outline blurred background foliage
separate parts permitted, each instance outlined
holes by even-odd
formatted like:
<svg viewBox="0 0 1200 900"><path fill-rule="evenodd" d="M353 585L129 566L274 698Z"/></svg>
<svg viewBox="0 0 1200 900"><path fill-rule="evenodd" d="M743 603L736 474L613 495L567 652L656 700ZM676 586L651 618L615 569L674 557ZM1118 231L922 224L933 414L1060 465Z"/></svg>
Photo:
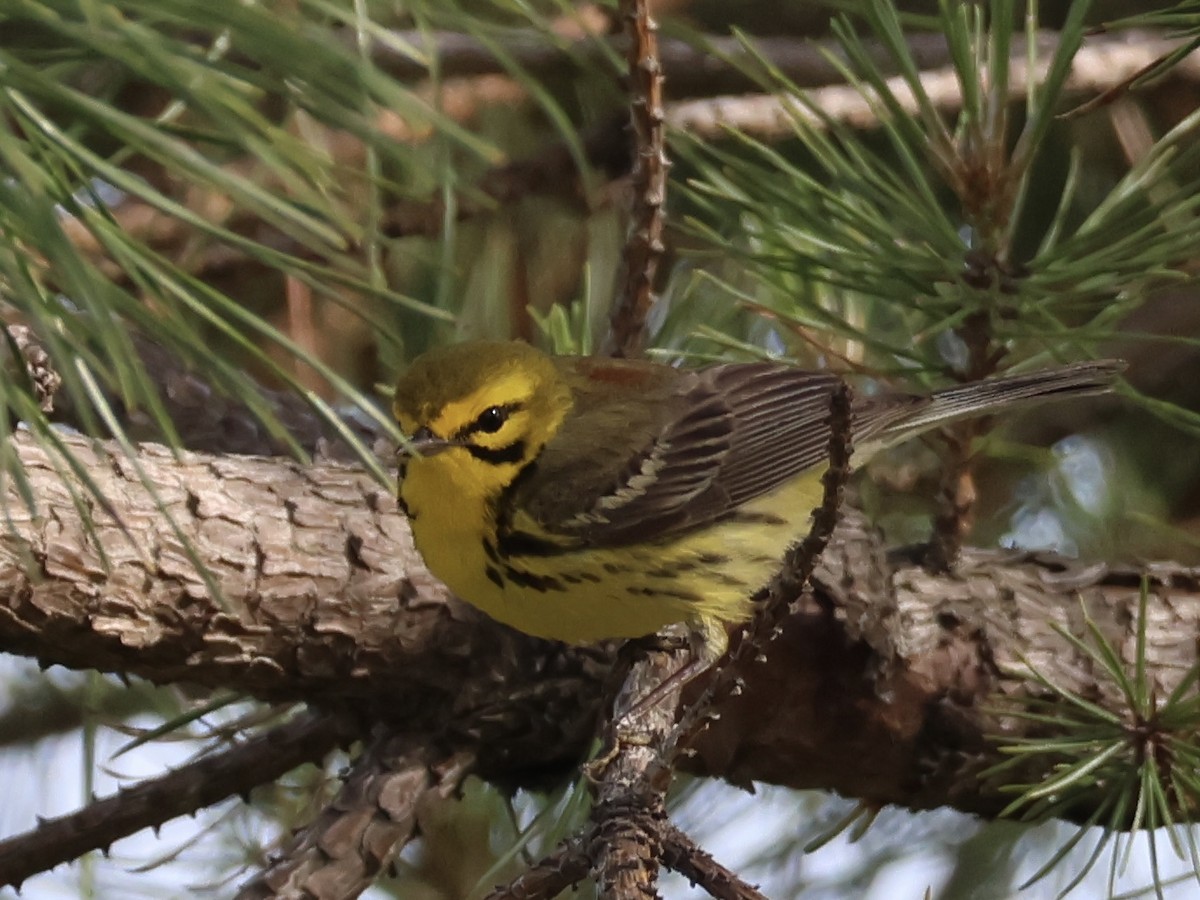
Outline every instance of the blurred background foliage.
<svg viewBox="0 0 1200 900"><path fill-rule="evenodd" d="M63 380L51 411L43 410L8 340L0 440L19 422L53 446L58 427L217 452L353 455L390 478L376 451L395 435L385 409L396 371L429 345L471 337L520 337L562 352L588 352L602 345L621 267L630 165L619 18L613 4L522 0L0 0L0 307L6 324L27 326ZM651 320L653 354L672 361L777 356L854 375L863 389L918 387L1089 356L1119 356L1131 361L1124 399L1044 409L988 436L975 463L973 540L1111 559L1200 559L1199 379L1200 67L1187 61L1089 108L1077 109L1122 79L1077 78L1070 65L1076 49L1193 39L1200 27L1198 4L1105 2L865 3L660 1L672 160L666 259ZM823 874L791 851L814 836L794 816L821 804L771 795L790 840L776 857L759 847L764 866L807 896L862 896L912 844L902 836L920 829L927 868L909 886L945 885L945 896L973 896L963 869L1008 886L1029 868L979 848L1039 843L1005 826L988 826L983 844L953 816L919 826L897 813L884 838L843 849L844 871ZM468 897L484 874L461 864L507 854L530 818L570 819L570 802L519 798L516 809L479 787L410 855L393 891L405 897ZM11 752L29 753L86 722L80 782L91 784L97 721L140 727L171 717L160 694L139 699L98 676L81 692L13 671L0 733ZM939 472L937 447L916 442L873 465L858 487L862 500L898 542L927 537ZM222 822L220 868L256 859L273 829L312 802L312 791L280 787L240 828ZM1017 71L1032 44L1050 70L1031 83ZM47 728L28 730L28 709L66 711ZM731 811L743 801L724 787L706 786ZM83 888L103 897L104 885L85 864ZM847 91L876 98L842 114Z"/></svg>

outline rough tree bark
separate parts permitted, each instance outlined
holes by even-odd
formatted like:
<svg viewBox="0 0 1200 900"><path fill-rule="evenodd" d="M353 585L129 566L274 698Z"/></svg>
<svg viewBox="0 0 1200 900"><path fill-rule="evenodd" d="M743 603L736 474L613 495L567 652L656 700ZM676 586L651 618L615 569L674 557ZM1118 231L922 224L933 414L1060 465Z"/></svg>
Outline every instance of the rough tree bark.
<svg viewBox="0 0 1200 900"><path fill-rule="evenodd" d="M521 636L490 622L454 599L421 567L404 520L386 491L355 467L170 452L147 444L133 462L101 443L65 438L112 505L87 504L95 525L87 526L71 496L87 493L45 449L23 436L11 445L27 474L38 510L29 514L11 479L2 496L9 525L0 540L0 648L50 664L242 691L270 701L298 701L431 739L475 756L480 774L510 783L534 783L574 769L592 735L602 686L612 660L609 648L569 648ZM1005 700L1045 692L1028 677L1028 666L1079 694L1121 713L1122 695L1089 657L1050 625L1087 640L1084 611L1129 662L1134 654L1140 573L1046 557L968 549L952 573L931 574L912 553L888 552L871 529L853 515L840 525L809 592L760 663L745 664L746 691L726 701L683 768L743 784L756 780L802 788L826 788L873 802L927 808L945 805L989 816L1009 800L977 775L1000 759L994 737L1017 737L1029 724L1001 713ZM1166 566L1150 569L1146 659L1151 683L1163 697L1196 662L1199 572ZM199 575L184 542L209 572Z"/></svg>

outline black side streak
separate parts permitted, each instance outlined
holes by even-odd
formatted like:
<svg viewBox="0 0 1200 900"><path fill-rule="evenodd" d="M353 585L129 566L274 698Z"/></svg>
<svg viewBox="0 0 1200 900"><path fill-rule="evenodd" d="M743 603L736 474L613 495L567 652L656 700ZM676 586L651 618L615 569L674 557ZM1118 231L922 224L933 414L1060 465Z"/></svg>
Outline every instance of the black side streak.
<svg viewBox="0 0 1200 900"><path fill-rule="evenodd" d="M558 556L573 552L579 548L573 546L560 544L525 532L513 531L501 531L498 536L497 547L500 554L505 557L524 556L545 557Z"/></svg>
<svg viewBox="0 0 1200 900"><path fill-rule="evenodd" d="M627 593L634 596L657 597L668 597L683 600L689 602L698 602L700 598L689 592L660 588L640 586L627 586L625 589Z"/></svg>
<svg viewBox="0 0 1200 900"><path fill-rule="evenodd" d="M745 582L735 577L719 572L712 572L708 577L716 580L726 586L745 589L748 587Z"/></svg>
<svg viewBox="0 0 1200 900"><path fill-rule="evenodd" d="M579 584L583 582L600 583L602 579L594 573L583 571L573 573L567 572L562 573L560 577L569 584Z"/></svg>
<svg viewBox="0 0 1200 900"><path fill-rule="evenodd" d="M518 487L536 472L537 462L536 457L518 471L517 475L501 493L492 507L496 517L497 538L494 547L500 559L523 556L544 557L558 556L577 552L583 544L577 541L554 541L512 528L512 498Z"/></svg>
<svg viewBox="0 0 1200 900"><path fill-rule="evenodd" d="M780 516L768 513L761 513L742 511L737 511L730 517L730 521L748 524L758 524L778 526L787 525L787 520Z"/></svg>
<svg viewBox="0 0 1200 900"><path fill-rule="evenodd" d="M539 576L527 571L521 570L511 567L506 567L504 574L513 584L542 592L551 591L564 591L564 585L559 579L551 576Z"/></svg>
<svg viewBox="0 0 1200 900"><path fill-rule="evenodd" d="M667 579L672 579L677 577L681 574L696 569L696 564L673 563L666 565L645 570L644 574L648 577L652 578Z"/></svg>
<svg viewBox="0 0 1200 900"><path fill-rule="evenodd" d="M503 589L505 585L504 580L499 571L489 564L485 568L485 573L488 579L494 583L499 588Z"/></svg>

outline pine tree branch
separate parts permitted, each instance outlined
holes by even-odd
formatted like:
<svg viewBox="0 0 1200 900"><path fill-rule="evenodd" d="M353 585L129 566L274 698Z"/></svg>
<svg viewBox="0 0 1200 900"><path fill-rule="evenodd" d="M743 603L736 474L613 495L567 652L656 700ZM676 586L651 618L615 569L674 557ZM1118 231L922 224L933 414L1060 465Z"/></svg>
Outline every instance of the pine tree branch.
<svg viewBox="0 0 1200 900"><path fill-rule="evenodd" d="M682 686L681 682L650 704L645 699L659 691L680 670L679 654L654 650L633 664L612 707L607 752L585 766L585 774L594 782L594 800L586 846L601 897L607 900L655 898L663 851L660 835L667 821L664 798L672 776L668 748Z"/></svg>
<svg viewBox="0 0 1200 900"><path fill-rule="evenodd" d="M0 494L10 521L0 545L0 647L53 664L141 676L157 683L187 682L279 700L327 704L377 722L402 722L412 733L452 734L458 748L478 751L481 775L509 783L541 783L572 771L591 736L611 656L540 642L495 626L451 599L420 565L394 501L360 471L340 465L302 467L284 461L185 454L177 461L160 448L144 447L136 462L176 520L172 529L132 466L101 444L63 438L137 539L137 546L99 512L94 538L87 534L61 475L28 436L18 434L9 447L22 461L40 512L30 517L11 479ZM966 547L950 575L926 572L918 552L889 553L862 520L848 516L838 527L807 592L760 663L748 660L737 672L746 689L719 705L720 719L695 740L696 756L679 762L683 769L740 783L757 780L925 809L945 805L993 816L1009 799L977 776L1000 759L993 736L1015 739L1031 731L1028 723L1002 714L1005 706L1044 693L1028 666L1120 715L1125 702L1119 687L1096 676L1092 662L1050 624L1085 640L1079 610L1085 607L1131 664L1141 571ZM1151 611L1145 665L1158 696L1165 698L1196 660L1200 622L1200 570L1165 563L1148 568ZM222 590L223 609L180 548L186 538Z"/></svg>
<svg viewBox="0 0 1200 900"><path fill-rule="evenodd" d="M668 822L662 833L664 864L686 877L694 885L701 887L717 900L767 900L764 894L745 882L732 871L718 863L688 836Z"/></svg>
<svg viewBox="0 0 1200 900"><path fill-rule="evenodd" d="M761 85L748 73L761 70L759 59L737 37L709 34L689 42L669 37L660 39L658 55L673 96L683 98L752 91ZM441 77L468 77L509 72L506 64L484 42L459 32L393 32L387 41L372 42L371 59L379 69L398 81L409 82L424 80L435 67ZM564 79L608 64L613 54L626 57L636 39L627 34L610 38L587 37L567 44L555 43L550 36L532 31L509 31L501 40L507 58L527 76L544 80ZM811 87L842 82L842 72L832 60L846 60L840 46L834 41L819 41L799 36L754 36L754 50L797 86ZM914 33L907 36L909 49L920 68L941 67L951 62L943 34ZM889 75L896 71L894 61L883 44L875 42L868 45L869 56ZM1056 37L1052 31L1038 34L1038 46L1051 47ZM1013 42L1018 54L1025 54L1023 39ZM404 52L401 47L417 48L420 54Z"/></svg>
<svg viewBox="0 0 1200 900"><path fill-rule="evenodd" d="M663 73L658 57L657 25L651 17L647 0L626 0L621 5L621 14L629 44L627 59L633 139L632 202L629 230L622 256L622 277L612 314L608 348L610 355L621 357L637 357L646 342L646 320L655 298L655 281L665 250L663 239L668 170L670 165L666 155L663 103Z"/></svg>
<svg viewBox="0 0 1200 900"><path fill-rule="evenodd" d="M823 493L821 505L813 510L810 532L785 553L780 570L767 586L751 621L741 627L739 638L731 651L715 670L703 694L689 703L672 738L671 756L680 747L691 743L699 729L707 726L712 708L743 687L736 674L752 659L766 659L769 644L778 636L794 601L801 596L809 585L822 555L834 533L843 509L846 487L850 474L853 449L851 430L851 388L842 382L830 396L828 467L822 477Z"/></svg>
<svg viewBox="0 0 1200 900"><path fill-rule="evenodd" d="M668 126L702 138L719 139L732 130L747 133L761 140L785 139L795 135L793 117L801 117L817 128L824 123L795 98L782 94L745 93L678 102L668 105L666 112ZM1130 77L1183 42L1154 32L1130 32L1092 37L1076 52L1065 88L1074 95L1100 94L1127 81ZM807 91L806 102L828 119L861 129L877 127L880 118L877 106L855 86L833 83ZM936 110L949 114L958 110L962 102L961 88L954 67L940 63L935 66L923 66L920 73L921 86ZM1024 98L1031 83L1039 83L1044 75L1044 67L1030 75L1024 51L1014 40L1010 61L1009 100ZM905 112L918 113L916 100L903 76L890 76L886 84ZM1193 82L1200 80L1200 52L1191 54L1172 69L1170 76ZM1049 36L1037 43L1044 60L1052 53L1055 42Z"/></svg>
<svg viewBox="0 0 1200 900"><path fill-rule="evenodd" d="M256 786L272 782L303 763L318 761L351 738L345 723L328 715L304 715L219 753L198 760L158 778L147 780L64 816L40 821L36 829L0 842L0 886L19 887L27 878L96 849L106 851L113 842L147 827L155 827L177 817L194 813L234 795L247 795Z"/></svg>
<svg viewBox="0 0 1200 900"><path fill-rule="evenodd" d="M794 136L793 116L813 117L793 99L776 94L744 93L763 90L761 84L721 73L738 71L721 60L743 52L726 38L710 37L698 47L662 40L660 53L673 102L663 105L667 125L703 138L720 139L732 128L766 140ZM575 159L563 141L555 141L527 158L498 166L483 175L455 208L459 220L475 218L527 196L555 196L586 208L588 203ZM761 39L760 49L799 87L812 87L807 99L827 117L859 129L878 125L877 108L855 87L842 84L842 76L824 55L831 47L790 39ZM1078 94L1104 93L1180 44L1151 30L1092 37L1078 52L1067 89ZM135 200L116 205L111 212L126 230L168 257L182 256L181 248L193 240L192 231L176 219ZM921 71L921 83L937 109L951 113L961 105L961 92L941 35L911 35L910 48ZM428 201L392 200L382 212L381 233L387 237L440 234L446 210L440 197ZM631 162L623 132L609 118L582 134L583 152L591 165L611 179L628 173ZM249 212L234 208L226 225L236 233L254 234L259 241L303 259L315 258L309 250ZM500 64L473 38L449 33L434 35L449 48L448 64L461 66L463 74L501 70ZM124 276L83 225L67 220L63 226L81 251L119 282ZM569 55L531 40L526 60L535 74L571 64ZM187 265L192 273L214 272L243 259L242 254L215 245ZM1027 88L1024 42L1013 42L1011 97L1020 97ZM1174 68L1170 77L1200 80L1200 54L1193 54ZM716 72L708 91L689 90L686 74ZM902 78L893 78L890 85L903 106L916 107ZM401 54L397 75L414 74L422 65ZM1038 35L1037 46L1044 55L1053 51L1054 34ZM885 73L893 65L878 46L870 50ZM395 49L379 45L378 53L392 60ZM525 43L518 40L513 51L520 62ZM722 95L720 90L742 93Z"/></svg>
<svg viewBox="0 0 1200 900"><path fill-rule="evenodd" d="M584 849L586 841L574 836L564 841L549 854L523 872L509 884L498 886L486 895L485 900L552 900L588 876L591 866Z"/></svg>

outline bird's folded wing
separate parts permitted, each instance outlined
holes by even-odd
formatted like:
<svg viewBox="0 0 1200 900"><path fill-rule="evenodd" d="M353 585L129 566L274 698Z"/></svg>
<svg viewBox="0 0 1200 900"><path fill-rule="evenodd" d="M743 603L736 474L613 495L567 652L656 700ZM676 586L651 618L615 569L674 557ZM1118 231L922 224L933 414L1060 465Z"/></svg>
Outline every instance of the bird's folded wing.
<svg viewBox="0 0 1200 900"><path fill-rule="evenodd" d="M513 503L547 533L592 546L612 546L668 538L727 517L741 505L771 491L806 470L823 466L828 452L830 400L839 378L829 374L808 372L785 365L764 363L714 366L694 372L680 372L665 395L647 397L617 389L582 398L567 430L549 443L531 471L514 488Z"/></svg>

